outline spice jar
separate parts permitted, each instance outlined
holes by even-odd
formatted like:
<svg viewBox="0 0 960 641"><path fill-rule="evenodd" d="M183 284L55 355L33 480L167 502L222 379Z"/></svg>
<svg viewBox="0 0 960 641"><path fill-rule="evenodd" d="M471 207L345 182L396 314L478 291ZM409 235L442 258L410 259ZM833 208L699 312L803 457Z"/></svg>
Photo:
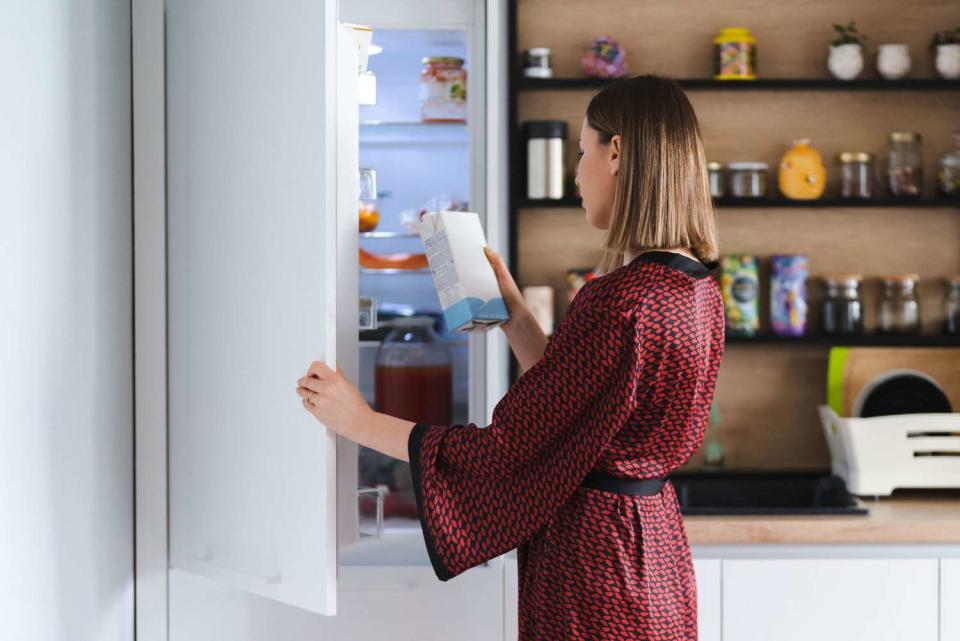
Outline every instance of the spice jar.
<svg viewBox="0 0 960 641"><path fill-rule="evenodd" d="M523 56L523 76L531 78L551 78L553 74L550 60L551 52L550 48L540 47L525 50Z"/></svg>
<svg viewBox="0 0 960 641"><path fill-rule="evenodd" d="M886 276L882 278L884 291L880 302L879 317L879 332L886 334L916 334L920 332L919 308L915 290L919 276L915 274Z"/></svg>
<svg viewBox="0 0 960 641"><path fill-rule="evenodd" d="M861 275L857 274L837 274L824 276L826 292L822 307L821 330L824 334L835 336L854 336L863 334L863 305L860 292Z"/></svg>
<svg viewBox="0 0 960 641"><path fill-rule="evenodd" d="M889 135L888 158L888 169L889 187L891 195L895 197L918 197L922 189L922 172L921 135L916 132L893 132Z"/></svg>
<svg viewBox="0 0 960 641"><path fill-rule="evenodd" d="M377 350L375 370L375 403L377 411L411 421L432 424L449 424L452 419L452 356L448 347L439 340L433 329L436 319L429 316L410 316L379 322L391 328Z"/></svg>
<svg viewBox="0 0 960 641"><path fill-rule="evenodd" d="M960 275L947 279L944 300L944 311L943 334L956 335L960 334Z"/></svg>
<svg viewBox="0 0 960 641"><path fill-rule="evenodd" d="M724 197L725 187L725 176L724 165L719 162L708 162L707 165L709 182L711 197L716 198Z"/></svg>
<svg viewBox="0 0 960 641"><path fill-rule="evenodd" d="M714 40L715 57L714 62L714 79L721 80L748 80L755 79L756 61L756 41L748 28L723 28L718 36Z"/></svg>
<svg viewBox="0 0 960 641"><path fill-rule="evenodd" d="M423 122L466 122L466 93L467 75L463 67L464 59L455 57L426 57L422 59L423 66L420 73L420 88L421 118Z"/></svg>
<svg viewBox="0 0 960 641"><path fill-rule="evenodd" d="M960 197L960 131L953 132L953 139L954 149L941 157L938 172L938 191L941 196L950 197Z"/></svg>
<svg viewBox="0 0 960 641"><path fill-rule="evenodd" d="M844 152L838 155L841 166L841 198L870 199L875 197L876 189L874 155L864 152Z"/></svg>
<svg viewBox="0 0 960 641"><path fill-rule="evenodd" d="M733 162L728 164L730 194L735 197L746 198L761 198L767 196L767 184L768 164L763 162Z"/></svg>

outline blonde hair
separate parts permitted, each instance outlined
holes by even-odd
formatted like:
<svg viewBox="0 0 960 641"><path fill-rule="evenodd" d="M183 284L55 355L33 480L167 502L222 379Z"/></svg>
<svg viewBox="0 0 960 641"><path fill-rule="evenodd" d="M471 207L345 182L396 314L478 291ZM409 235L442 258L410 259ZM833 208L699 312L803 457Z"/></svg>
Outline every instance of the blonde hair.
<svg viewBox="0 0 960 641"><path fill-rule="evenodd" d="M603 274L621 266L626 252L632 253L652 249L688 248L702 262L710 264L717 262L719 251L715 211L710 192L708 175L699 124L691 104L680 86L671 79L654 75L645 75L616 81L592 97L586 112L587 123L598 132L601 144L609 144L614 135L621 135L619 167L611 223L604 238L604 256L599 268Z"/></svg>

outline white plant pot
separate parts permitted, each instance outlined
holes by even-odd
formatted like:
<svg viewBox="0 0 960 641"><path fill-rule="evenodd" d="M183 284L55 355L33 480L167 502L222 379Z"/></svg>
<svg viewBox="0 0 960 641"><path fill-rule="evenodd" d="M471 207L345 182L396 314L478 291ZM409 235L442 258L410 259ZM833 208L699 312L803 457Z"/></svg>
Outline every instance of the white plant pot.
<svg viewBox="0 0 960 641"><path fill-rule="evenodd" d="M955 79L960 78L960 43L937 45L936 52L935 65L938 73L945 79Z"/></svg>
<svg viewBox="0 0 960 641"><path fill-rule="evenodd" d="M857 77L864 67L864 62L862 46L856 43L849 43L829 47L829 52L827 64L829 71L836 79L843 80L851 80Z"/></svg>
<svg viewBox="0 0 960 641"><path fill-rule="evenodd" d="M908 45L904 44L881 44L878 49L877 64L877 69L881 76L887 79L900 79L907 75L910 70L911 62Z"/></svg>

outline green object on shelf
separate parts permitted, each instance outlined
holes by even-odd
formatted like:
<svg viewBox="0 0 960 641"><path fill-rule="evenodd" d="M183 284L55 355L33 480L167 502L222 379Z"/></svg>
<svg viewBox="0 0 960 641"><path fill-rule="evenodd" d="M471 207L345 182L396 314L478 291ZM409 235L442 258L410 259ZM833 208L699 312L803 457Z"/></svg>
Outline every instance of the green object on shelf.
<svg viewBox="0 0 960 641"><path fill-rule="evenodd" d="M827 405L836 412L838 416L844 416L843 403L843 380L849 351L849 347L841 347L837 346L830 349L828 357L827 392Z"/></svg>

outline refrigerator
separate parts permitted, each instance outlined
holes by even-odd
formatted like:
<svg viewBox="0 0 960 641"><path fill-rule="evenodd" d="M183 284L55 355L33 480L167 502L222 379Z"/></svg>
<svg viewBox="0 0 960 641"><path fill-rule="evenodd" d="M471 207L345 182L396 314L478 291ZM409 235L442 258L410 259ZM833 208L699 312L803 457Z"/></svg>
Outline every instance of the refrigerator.
<svg viewBox="0 0 960 641"><path fill-rule="evenodd" d="M480 215L490 244L506 254L505 179L496 160L507 146L492 130L504 117L498 86L486 72L490 57L485 2L415 3L401 7L385 2L337 3L297 0L275 7L256 2L167 0L165 11L166 236L163 267L165 271L167 438L166 464L169 568L320 614L336 615L338 555L420 526L410 492L409 464L365 449L325 428L303 409L294 387L314 359L340 368L374 406L376 400L375 367L381 338L361 325L382 316L441 313L429 270L379 270L360 267L360 248L378 254L424 252L421 242L401 220L438 197L452 199ZM451 422L486 424L507 383L507 344L499 332L450 333L441 320L436 333L453 357ZM420 72L424 57L461 58L467 74L465 122L426 125L420 118ZM361 234L359 226L360 167L375 169L378 224L374 232ZM361 78L367 40L382 50L366 59L366 70L375 77L376 104L359 104L372 87L369 74Z"/></svg>

